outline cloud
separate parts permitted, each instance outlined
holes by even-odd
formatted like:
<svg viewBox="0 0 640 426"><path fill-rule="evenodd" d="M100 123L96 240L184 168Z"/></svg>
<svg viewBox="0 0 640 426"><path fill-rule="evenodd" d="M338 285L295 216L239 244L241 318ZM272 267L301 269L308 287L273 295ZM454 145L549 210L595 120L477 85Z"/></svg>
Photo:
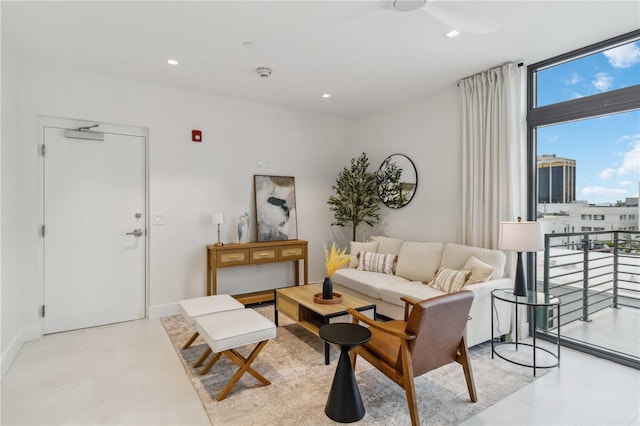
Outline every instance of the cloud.
<svg viewBox="0 0 640 426"><path fill-rule="evenodd" d="M603 52L609 61L610 64L615 68L628 68L640 62L640 47L638 47L637 43L629 43Z"/></svg>
<svg viewBox="0 0 640 426"><path fill-rule="evenodd" d="M583 81L583 78L577 73L572 73L571 78L567 80L565 80L565 83L571 85L575 85Z"/></svg>
<svg viewBox="0 0 640 426"><path fill-rule="evenodd" d="M622 137L618 139L618 142L636 141L640 141L640 133L637 134L629 135L622 136Z"/></svg>
<svg viewBox="0 0 640 426"><path fill-rule="evenodd" d="M621 158L620 165L615 168L608 167L600 171L597 175L603 180L608 180L615 176L630 176L632 180L634 175L640 177L640 134L635 134L631 135L625 135L616 141L628 144L629 150L621 152L617 155ZM632 185L634 181L628 180L619 181L619 185L626 186Z"/></svg>
<svg viewBox="0 0 640 426"><path fill-rule="evenodd" d="M612 177L616 174L616 170L612 168L606 168L599 173L600 178L604 180L606 180Z"/></svg>
<svg viewBox="0 0 640 426"><path fill-rule="evenodd" d="M603 92L608 90L612 87L613 83L613 79L610 75L605 72L598 72L595 76L591 83L598 90Z"/></svg>
<svg viewBox="0 0 640 426"><path fill-rule="evenodd" d="M584 187L582 190L584 198L595 197L605 197L613 199L617 197L626 196L628 192L622 189L614 188L607 188L595 186L596 187Z"/></svg>
<svg viewBox="0 0 640 426"><path fill-rule="evenodd" d="M617 171L619 175L625 175L629 174L631 175L640 176L640 141L635 141L631 150L625 152L623 158L621 167L619 167Z"/></svg>

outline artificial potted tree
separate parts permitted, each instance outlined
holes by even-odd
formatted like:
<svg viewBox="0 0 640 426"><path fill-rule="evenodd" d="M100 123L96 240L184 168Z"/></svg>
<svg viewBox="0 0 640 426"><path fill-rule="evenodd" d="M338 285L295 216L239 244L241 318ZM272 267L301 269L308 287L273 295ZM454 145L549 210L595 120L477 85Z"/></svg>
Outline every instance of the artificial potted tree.
<svg viewBox="0 0 640 426"><path fill-rule="evenodd" d="M332 187L336 195L331 195L328 201L331 210L334 214L335 220L331 225L344 226L352 226L352 241L356 241L356 231L359 224L364 222L372 227L379 222L380 218L379 212L380 208L379 184L378 173L368 171L369 163L368 156L363 152L360 156L351 160L350 167L346 167L339 173L335 183Z"/></svg>

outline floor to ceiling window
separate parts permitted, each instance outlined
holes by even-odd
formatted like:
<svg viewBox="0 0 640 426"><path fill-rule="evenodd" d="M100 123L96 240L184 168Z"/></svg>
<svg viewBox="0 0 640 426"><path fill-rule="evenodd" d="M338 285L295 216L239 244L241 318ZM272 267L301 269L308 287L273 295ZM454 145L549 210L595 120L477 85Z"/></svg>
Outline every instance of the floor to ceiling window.
<svg viewBox="0 0 640 426"><path fill-rule="evenodd" d="M560 297L562 301L562 317L550 312L543 328L553 329L560 324L563 343L640 368L640 213L638 205L638 193L640 185L640 30L528 66L528 147L529 217L541 221L545 234L545 253L537 256L535 271L530 271L531 277L536 277L537 289Z"/></svg>

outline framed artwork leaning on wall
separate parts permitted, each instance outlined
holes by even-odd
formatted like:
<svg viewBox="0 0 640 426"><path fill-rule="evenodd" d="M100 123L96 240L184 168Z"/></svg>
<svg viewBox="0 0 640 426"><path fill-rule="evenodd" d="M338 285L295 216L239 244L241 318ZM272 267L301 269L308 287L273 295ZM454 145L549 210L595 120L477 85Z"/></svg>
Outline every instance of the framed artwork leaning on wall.
<svg viewBox="0 0 640 426"><path fill-rule="evenodd" d="M295 191L295 182L294 177L258 175L254 175L254 188L256 216L257 241L273 241L298 239Z"/></svg>

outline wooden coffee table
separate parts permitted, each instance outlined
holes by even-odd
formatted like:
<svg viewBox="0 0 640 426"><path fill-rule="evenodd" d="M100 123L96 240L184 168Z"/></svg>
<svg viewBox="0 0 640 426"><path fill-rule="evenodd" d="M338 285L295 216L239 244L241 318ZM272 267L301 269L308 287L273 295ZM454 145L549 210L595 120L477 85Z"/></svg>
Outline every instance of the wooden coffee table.
<svg viewBox="0 0 640 426"><path fill-rule="evenodd" d="M371 311L372 318L375 318L376 310L376 305L364 300L344 294L342 302L337 304L322 304L314 302L314 295L322 292L322 284L305 285L275 289L275 323L278 327L278 312L284 314L317 336L319 335L318 330L322 325L337 322L351 322L351 316L345 312L349 307L362 312ZM329 364L329 343L325 342L325 364Z"/></svg>

